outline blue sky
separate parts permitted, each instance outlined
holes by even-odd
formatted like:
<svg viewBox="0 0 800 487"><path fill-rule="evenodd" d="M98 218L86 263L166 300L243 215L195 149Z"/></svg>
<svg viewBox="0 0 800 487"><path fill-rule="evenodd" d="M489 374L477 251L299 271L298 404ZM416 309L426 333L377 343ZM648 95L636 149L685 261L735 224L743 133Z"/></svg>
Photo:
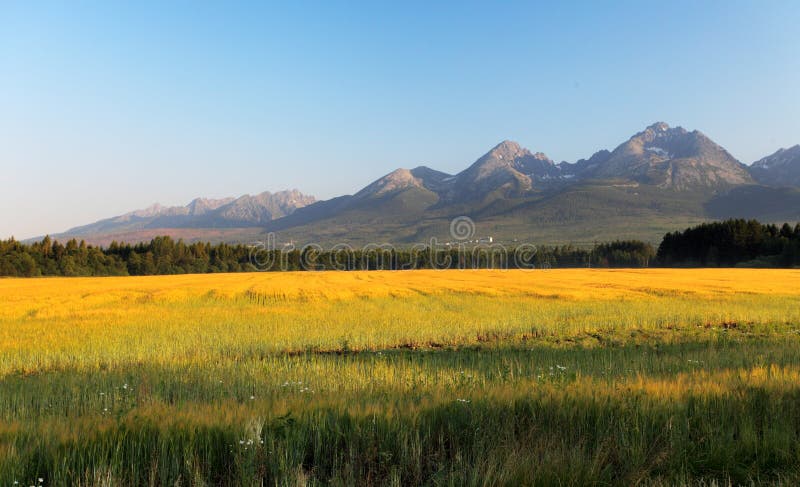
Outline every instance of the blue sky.
<svg viewBox="0 0 800 487"><path fill-rule="evenodd" d="M322 198L351 193L394 168L426 164L452 173L460 170L505 138L558 160L574 161L599 149L612 148L655 120L703 131L745 163L800 141L800 3L792 1L546 2L391 2L281 2L49 2L5 1L0 8L0 238L51 233L152 204L184 204L196 196L217 197L295 188Z"/></svg>

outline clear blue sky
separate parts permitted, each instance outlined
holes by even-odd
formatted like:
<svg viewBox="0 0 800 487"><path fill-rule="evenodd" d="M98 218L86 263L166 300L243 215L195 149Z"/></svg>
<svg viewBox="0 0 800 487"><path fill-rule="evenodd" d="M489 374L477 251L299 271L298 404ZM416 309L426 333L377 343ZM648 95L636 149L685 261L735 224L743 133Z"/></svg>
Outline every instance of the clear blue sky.
<svg viewBox="0 0 800 487"><path fill-rule="evenodd" d="M395 2L245 3L221 2L28 2L0 1L0 238L51 233L155 203L184 204L197 195L215 197L296 188L323 198L354 191L394 168L426 164L452 173L462 169L502 139L511 138L558 161L587 157L597 149L613 147L655 120L702 130L747 164L781 147L800 143L800 1L527 2Z"/></svg>

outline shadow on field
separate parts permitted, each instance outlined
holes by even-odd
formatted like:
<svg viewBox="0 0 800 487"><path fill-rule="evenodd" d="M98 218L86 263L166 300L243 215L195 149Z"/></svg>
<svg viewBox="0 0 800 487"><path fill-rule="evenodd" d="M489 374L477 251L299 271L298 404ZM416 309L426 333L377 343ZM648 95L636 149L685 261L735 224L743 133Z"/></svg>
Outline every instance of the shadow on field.
<svg viewBox="0 0 800 487"><path fill-rule="evenodd" d="M343 354L255 355L229 357L214 363L161 366L137 365L107 370L60 370L29 376L11 376L0 381L0 484L43 478L46 485L243 484L325 483L375 485L451 484L628 485L645 482L679 483L702 480L743 483L781 480L792 485L800 480L800 388L768 372L776 368L797 368L800 350L775 341L731 341L566 349L544 347L419 351L400 350ZM678 377L703 377L710 389L692 389L676 395L631 386ZM758 369L768 374L757 381L718 381L715 374Z"/></svg>

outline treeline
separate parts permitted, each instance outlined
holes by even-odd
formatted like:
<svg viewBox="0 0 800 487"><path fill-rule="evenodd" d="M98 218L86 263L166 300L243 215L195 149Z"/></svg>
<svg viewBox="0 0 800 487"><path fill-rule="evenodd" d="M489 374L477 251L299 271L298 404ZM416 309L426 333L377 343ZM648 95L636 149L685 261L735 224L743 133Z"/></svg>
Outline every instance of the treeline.
<svg viewBox="0 0 800 487"><path fill-rule="evenodd" d="M618 241L597 245L591 249L582 249L570 245L549 247L545 246L521 245L514 247L507 247L498 244L461 247L457 246L433 249L426 246L421 246L399 250L392 247L370 246L360 249L344 249L326 250L309 248L297 253L271 252L256 253L253 260L259 268L269 270L364 270L455 269L534 269L592 267L646 267L655 256L655 249L648 244L636 241Z"/></svg>
<svg viewBox="0 0 800 487"><path fill-rule="evenodd" d="M681 232L667 233L657 250L657 262L663 266L681 266L726 267L735 266L766 267L792 267L800 265L800 223L793 227L786 223L779 227L773 224L763 224L755 220L733 219L721 222L705 223Z"/></svg>
<svg viewBox="0 0 800 487"><path fill-rule="evenodd" d="M89 245L82 241L70 240L64 244L46 237L42 241L26 245L13 239L0 242L0 275L28 277L37 276L110 276L234 272L253 270L249 265L250 247L243 245L196 243L188 244L180 240L176 241L169 237L157 237L146 243L132 245L113 242L106 248Z"/></svg>
<svg viewBox="0 0 800 487"><path fill-rule="evenodd" d="M275 250L257 246L201 243L188 243L168 237L156 237L149 242L134 245L113 243L107 247L97 247L73 239L63 244L48 237L39 242L24 244L13 239L0 241L0 276L111 276L266 271L328 270L519 268L532 269L582 267L710 267L721 266L786 267L800 266L800 226L762 224L754 220L737 220L700 224L684 231L666 234L657 251L649 244L638 241L620 241L598 244L589 249L570 246L540 246L524 245L508 248L496 244L471 247L432 248L423 246L401 249L371 245L360 249L343 246L327 249L311 245L301 249Z"/></svg>
<svg viewBox="0 0 800 487"><path fill-rule="evenodd" d="M289 250L272 250L257 246L201 243L187 243L164 236L136 245L113 243L107 247L96 247L74 239L63 244L46 236L40 243L24 244L13 239L0 241L0 276L32 277L37 276L114 276L263 271L335 270L374 270L502 268L625 267L647 267L655 256L655 250L650 245L635 241L621 241L597 245L591 249L582 249L572 246L538 247L523 245L511 248L495 245L468 247L432 248L421 246L405 249L377 246L369 246L359 249L339 246L328 250L315 246Z"/></svg>

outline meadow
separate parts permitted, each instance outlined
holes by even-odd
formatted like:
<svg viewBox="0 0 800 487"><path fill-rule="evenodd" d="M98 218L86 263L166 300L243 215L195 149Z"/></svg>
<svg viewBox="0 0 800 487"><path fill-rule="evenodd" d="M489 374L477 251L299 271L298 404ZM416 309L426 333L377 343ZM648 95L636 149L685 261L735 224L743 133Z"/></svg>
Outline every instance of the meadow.
<svg viewBox="0 0 800 487"><path fill-rule="evenodd" d="M567 270L543 271L410 271L261 273L135 277L0 279L0 485L551 485L800 484L800 270L713 269Z"/></svg>

